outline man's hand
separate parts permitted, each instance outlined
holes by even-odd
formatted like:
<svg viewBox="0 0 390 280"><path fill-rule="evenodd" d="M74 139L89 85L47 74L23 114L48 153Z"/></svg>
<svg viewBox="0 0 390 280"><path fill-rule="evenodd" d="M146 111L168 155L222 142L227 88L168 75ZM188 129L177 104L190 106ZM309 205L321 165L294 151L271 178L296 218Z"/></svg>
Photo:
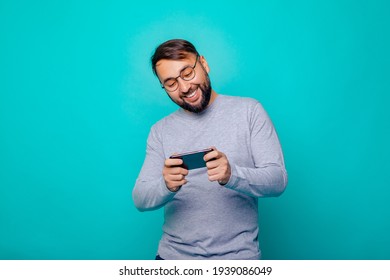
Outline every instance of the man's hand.
<svg viewBox="0 0 390 280"><path fill-rule="evenodd" d="M175 192L179 190L181 186L188 182L187 181L184 177L188 175L188 170L179 166L183 164L183 160L181 159L172 159L170 158L165 160L163 171L163 176L167 187L170 191Z"/></svg>
<svg viewBox="0 0 390 280"><path fill-rule="evenodd" d="M206 161L206 164L208 171L207 170L208 175L208 179L211 181L218 181L221 185L225 185L229 180L231 175L231 168L228 160L225 154L219 151L214 147L212 147L213 151L210 152L205 155L203 159Z"/></svg>

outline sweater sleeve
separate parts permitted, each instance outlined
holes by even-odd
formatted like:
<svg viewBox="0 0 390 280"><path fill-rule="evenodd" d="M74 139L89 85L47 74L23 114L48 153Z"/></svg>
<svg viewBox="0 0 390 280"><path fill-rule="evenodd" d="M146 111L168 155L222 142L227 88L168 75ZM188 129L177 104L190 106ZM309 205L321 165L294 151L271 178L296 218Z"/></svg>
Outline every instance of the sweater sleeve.
<svg viewBox="0 0 390 280"><path fill-rule="evenodd" d="M134 186L132 194L134 203L138 210L143 211L148 211L157 209L163 206L174 197L176 193L171 191L167 188L162 174L165 158L163 152L162 144L159 138L155 127L152 127L148 137L147 143L146 156L142 168Z"/></svg>
<svg viewBox="0 0 390 280"><path fill-rule="evenodd" d="M250 138L252 158L255 167L245 167L236 165L234 162L230 162L231 168L231 176L225 187L229 188L254 197L266 197L279 196L285 190L287 183L287 173L285 167L283 155L277 134L271 121L268 115L260 104L257 102L249 117L250 127Z"/></svg>

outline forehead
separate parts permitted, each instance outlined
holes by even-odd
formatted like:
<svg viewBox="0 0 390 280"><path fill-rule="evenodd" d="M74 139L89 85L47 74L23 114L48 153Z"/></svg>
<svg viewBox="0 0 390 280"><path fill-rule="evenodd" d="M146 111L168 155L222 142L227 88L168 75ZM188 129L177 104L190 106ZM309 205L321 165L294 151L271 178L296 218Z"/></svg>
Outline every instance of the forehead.
<svg viewBox="0 0 390 280"><path fill-rule="evenodd" d="M163 80L172 77L177 77L184 68L190 66L192 67L195 62L196 56L191 54L186 57L186 58L178 60L163 59L158 61L156 64L156 70L157 74L161 80Z"/></svg>

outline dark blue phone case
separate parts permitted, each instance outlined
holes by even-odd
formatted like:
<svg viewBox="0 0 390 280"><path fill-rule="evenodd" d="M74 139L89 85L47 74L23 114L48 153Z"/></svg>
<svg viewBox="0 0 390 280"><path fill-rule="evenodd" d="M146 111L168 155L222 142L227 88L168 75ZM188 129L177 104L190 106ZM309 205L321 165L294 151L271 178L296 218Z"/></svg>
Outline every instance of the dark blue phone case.
<svg viewBox="0 0 390 280"><path fill-rule="evenodd" d="M169 158L179 158L183 160L183 164L182 167L188 169L188 170L206 167L206 163L203 159L204 155L213 150L210 148L211 149L206 149L199 151L192 152L175 155L174 155Z"/></svg>

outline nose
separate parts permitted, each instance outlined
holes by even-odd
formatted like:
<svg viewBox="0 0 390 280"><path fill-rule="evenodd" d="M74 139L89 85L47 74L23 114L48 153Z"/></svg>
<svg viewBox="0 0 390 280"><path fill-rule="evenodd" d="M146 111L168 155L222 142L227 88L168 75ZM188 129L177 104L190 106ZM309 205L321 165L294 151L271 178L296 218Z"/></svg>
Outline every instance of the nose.
<svg viewBox="0 0 390 280"><path fill-rule="evenodd" d="M179 77L177 80L179 87L180 91L183 92L187 92L190 88L191 87L190 83L184 80Z"/></svg>

